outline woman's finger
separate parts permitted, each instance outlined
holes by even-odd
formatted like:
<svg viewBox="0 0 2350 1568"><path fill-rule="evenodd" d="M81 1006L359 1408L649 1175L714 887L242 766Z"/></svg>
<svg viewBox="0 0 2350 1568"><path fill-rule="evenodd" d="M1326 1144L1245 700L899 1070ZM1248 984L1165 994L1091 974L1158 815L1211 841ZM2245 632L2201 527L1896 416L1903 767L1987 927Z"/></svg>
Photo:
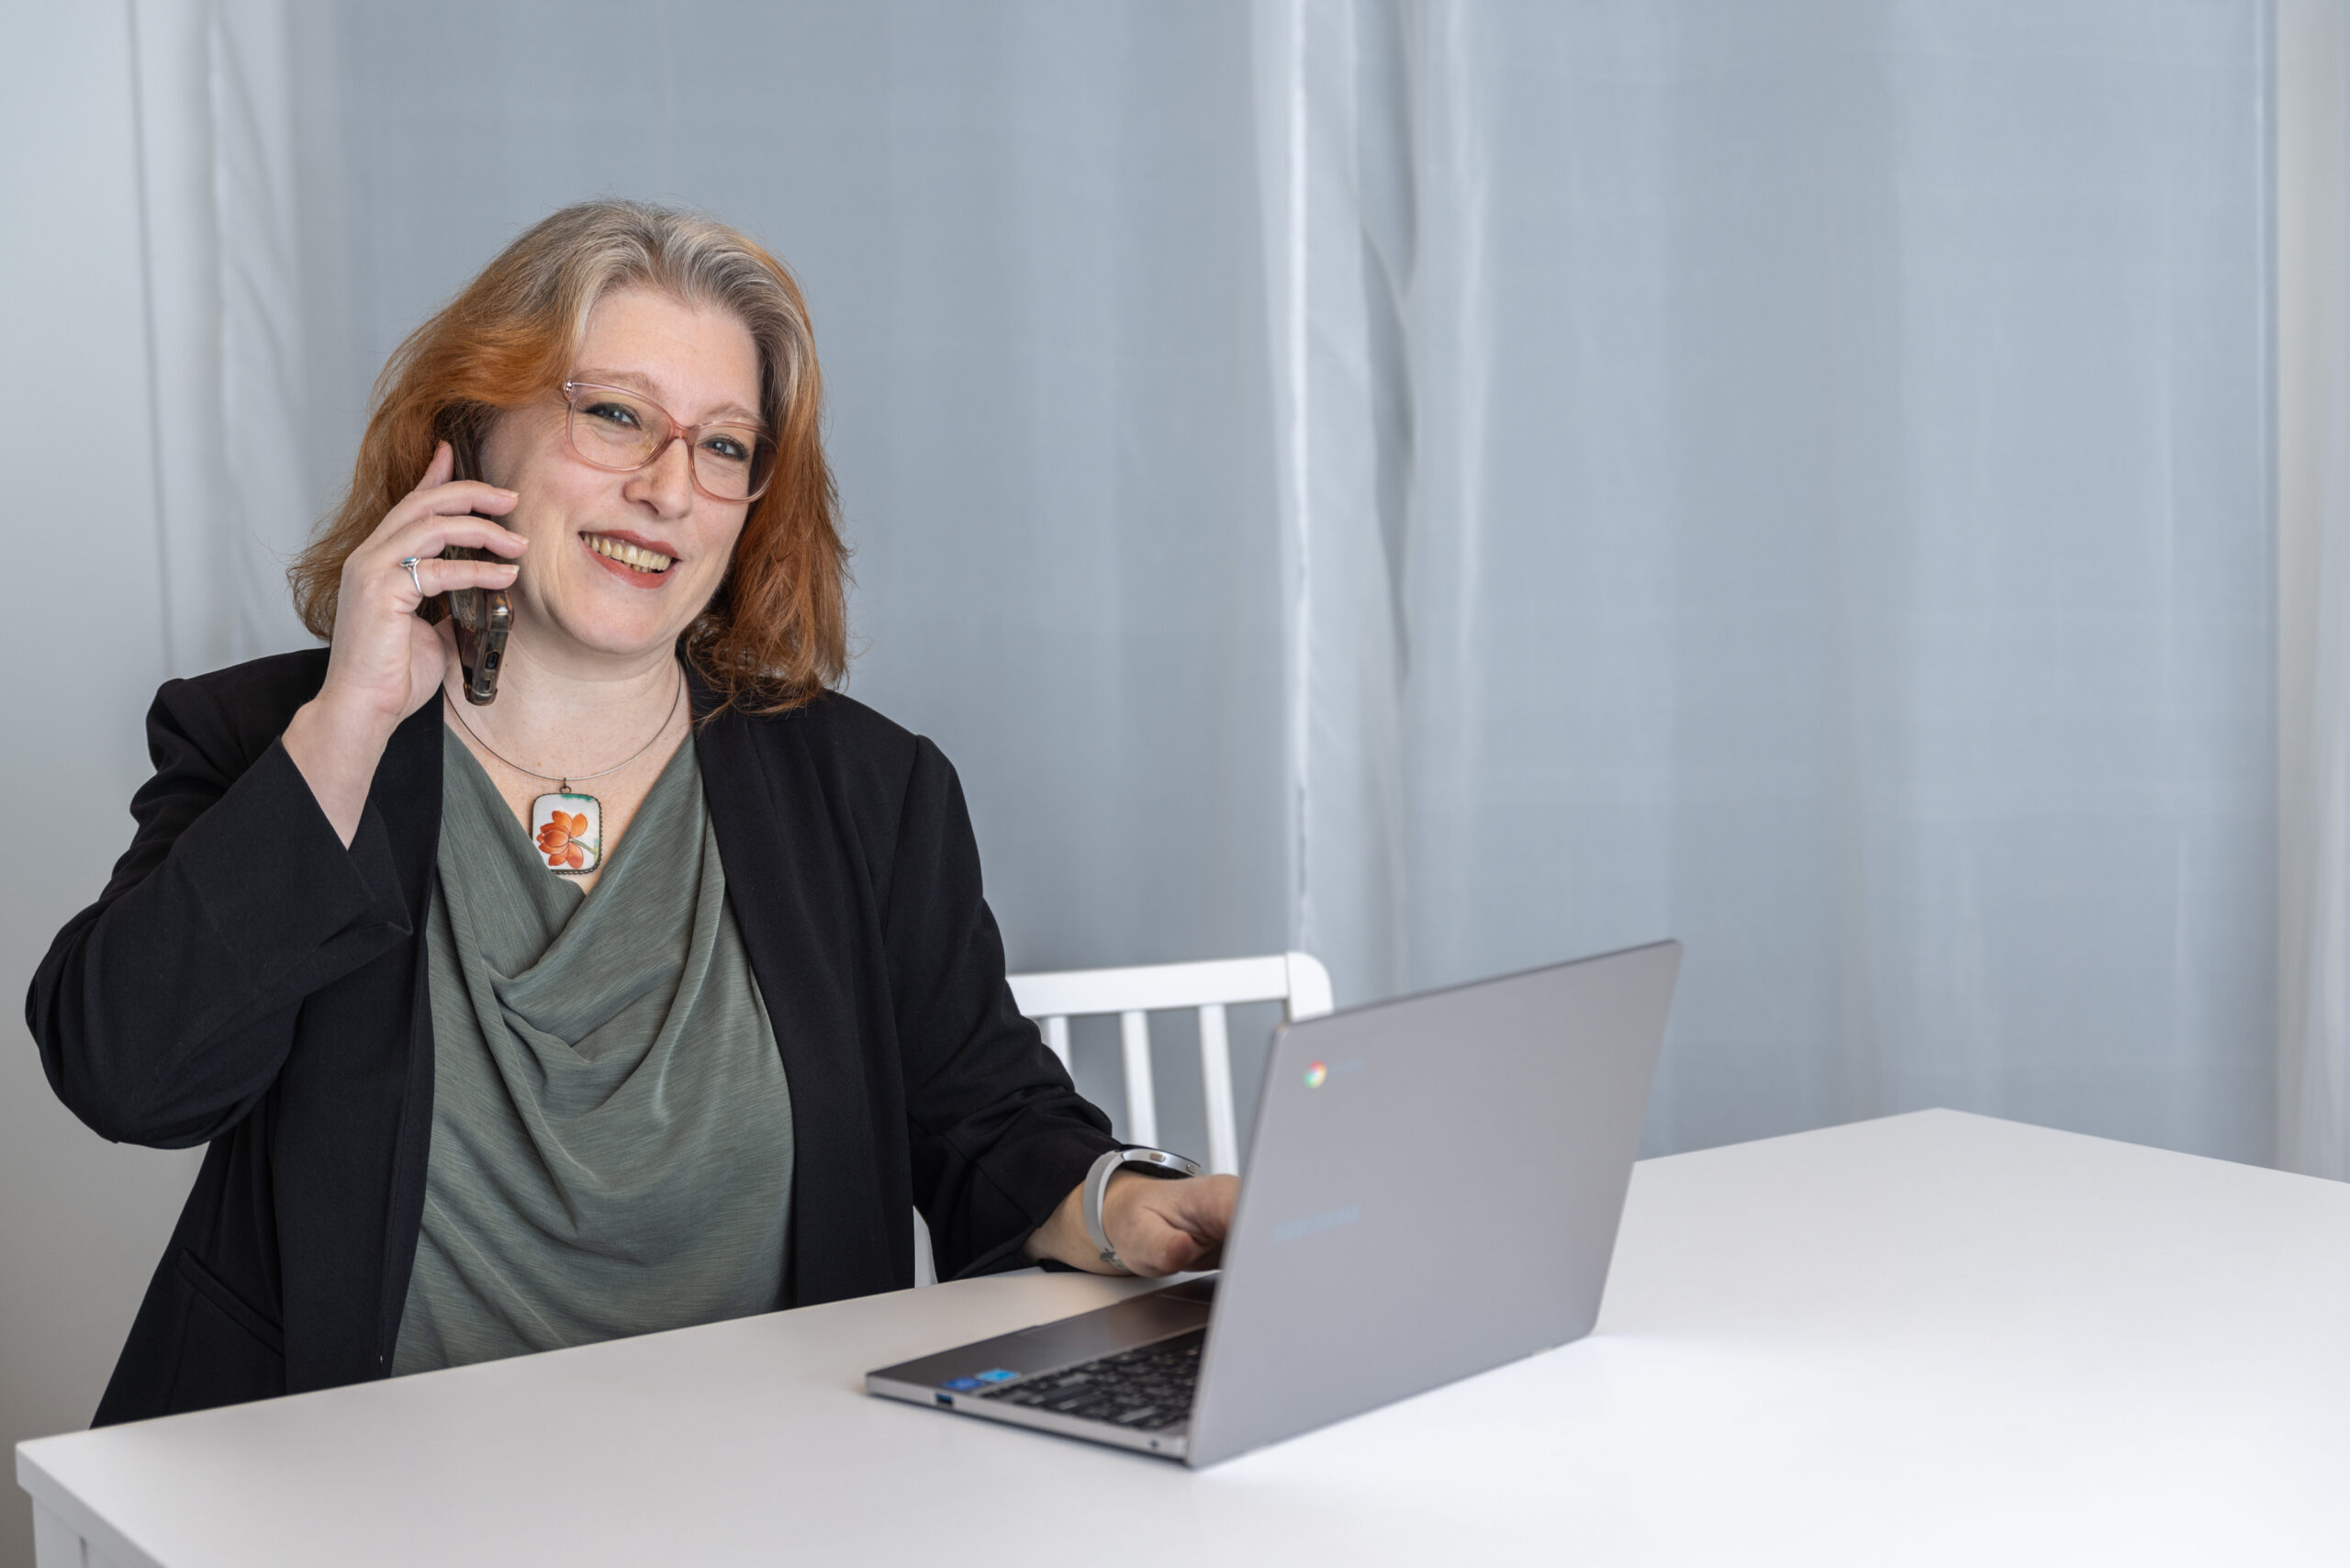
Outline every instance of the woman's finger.
<svg viewBox="0 0 2350 1568"><path fill-rule="evenodd" d="M1238 1194L1237 1178L1228 1175L1211 1175L1181 1182L1164 1183L1165 1213L1169 1223L1204 1243L1219 1242L1227 1231Z"/></svg>
<svg viewBox="0 0 2350 1568"><path fill-rule="evenodd" d="M528 539L498 524L468 514L455 517L433 515L417 519L366 547L372 554L397 560L408 556L436 556L452 545L487 550L509 559L518 559L528 547Z"/></svg>
<svg viewBox="0 0 2350 1568"><path fill-rule="evenodd" d="M434 517L498 517L510 511L520 499L517 494L476 481L462 481L413 491L391 508L362 548L379 545L400 531Z"/></svg>
<svg viewBox="0 0 2350 1568"><path fill-rule="evenodd" d="M436 443L433 454L421 478L410 493L417 494L448 482L453 472L453 451L451 443L444 440Z"/></svg>
<svg viewBox="0 0 2350 1568"><path fill-rule="evenodd" d="M488 561L450 560L431 557L418 559L413 580L407 566L395 564L397 579L395 588L406 610L412 610L420 600L457 589L473 588L503 588L512 586L519 569L511 563Z"/></svg>
<svg viewBox="0 0 2350 1568"><path fill-rule="evenodd" d="M477 480L453 481L453 457L450 444L444 441L437 444L432 457L416 487L390 509L370 538L370 543L382 539L386 533L424 515L476 512L494 516L509 511L519 499L518 493Z"/></svg>
<svg viewBox="0 0 2350 1568"><path fill-rule="evenodd" d="M519 558L528 547L529 539L494 521L469 513L453 515L433 514L414 520L402 532L386 542L401 555L434 553L452 545L487 549L508 558Z"/></svg>
<svg viewBox="0 0 2350 1568"><path fill-rule="evenodd" d="M1187 1230L1169 1226L1154 1228L1146 1238L1139 1260L1128 1258L1130 1265L1138 1264L1137 1271L1157 1276L1202 1266L1202 1260L1214 1255L1221 1242L1204 1240ZM1122 1247L1121 1257L1127 1256Z"/></svg>
<svg viewBox="0 0 2350 1568"><path fill-rule="evenodd" d="M389 515L455 514L473 513L494 516L503 515L519 502L519 493L476 480L458 480L413 490Z"/></svg>

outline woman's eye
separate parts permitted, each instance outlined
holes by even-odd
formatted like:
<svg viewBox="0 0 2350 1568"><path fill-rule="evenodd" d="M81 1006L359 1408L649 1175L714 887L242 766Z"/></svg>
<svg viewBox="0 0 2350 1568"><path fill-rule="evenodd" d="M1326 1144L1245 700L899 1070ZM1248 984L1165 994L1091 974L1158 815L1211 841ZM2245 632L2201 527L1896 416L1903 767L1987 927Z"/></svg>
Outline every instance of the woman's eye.
<svg viewBox="0 0 2350 1568"><path fill-rule="evenodd" d="M605 421L633 428L642 423L635 411L626 406L613 403L600 403L588 406L585 410L589 416Z"/></svg>
<svg viewBox="0 0 2350 1568"><path fill-rule="evenodd" d="M748 448L740 439L725 436L711 436L705 441L703 449L715 455L731 461L747 463L751 455Z"/></svg>

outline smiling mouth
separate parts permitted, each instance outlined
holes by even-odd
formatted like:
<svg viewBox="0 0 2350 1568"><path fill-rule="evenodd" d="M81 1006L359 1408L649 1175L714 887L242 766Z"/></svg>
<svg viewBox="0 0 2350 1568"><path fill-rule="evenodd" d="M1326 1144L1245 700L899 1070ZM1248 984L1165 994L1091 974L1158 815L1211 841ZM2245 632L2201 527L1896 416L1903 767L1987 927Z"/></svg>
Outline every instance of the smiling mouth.
<svg viewBox="0 0 2350 1568"><path fill-rule="evenodd" d="M589 549L639 573L656 575L666 571L674 564L671 556L605 534L588 532L580 536Z"/></svg>

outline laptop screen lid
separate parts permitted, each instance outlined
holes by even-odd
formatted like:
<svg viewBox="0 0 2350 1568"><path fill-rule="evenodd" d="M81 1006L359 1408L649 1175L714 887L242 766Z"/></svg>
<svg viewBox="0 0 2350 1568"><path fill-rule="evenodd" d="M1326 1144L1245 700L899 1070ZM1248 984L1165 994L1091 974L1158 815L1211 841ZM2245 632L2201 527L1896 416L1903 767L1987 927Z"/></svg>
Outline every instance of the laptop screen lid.
<svg viewBox="0 0 2350 1568"><path fill-rule="evenodd" d="M1227 1242L1190 1425L1189 1463L1202 1466L1582 1337L1596 1318L1680 960L1680 944L1671 941L1306 1020L1277 1032L1263 1082L1240 1201Z"/></svg>

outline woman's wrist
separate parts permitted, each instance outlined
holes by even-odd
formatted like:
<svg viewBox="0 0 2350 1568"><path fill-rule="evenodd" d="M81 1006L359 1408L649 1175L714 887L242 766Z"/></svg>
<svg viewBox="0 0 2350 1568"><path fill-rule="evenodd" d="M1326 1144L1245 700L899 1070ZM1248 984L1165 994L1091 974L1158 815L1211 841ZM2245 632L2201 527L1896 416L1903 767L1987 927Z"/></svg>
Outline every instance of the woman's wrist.
<svg viewBox="0 0 2350 1568"><path fill-rule="evenodd" d="M282 744L346 849L355 837L373 777L394 726L383 723L364 707L332 701L325 691L298 709L283 734Z"/></svg>
<svg viewBox="0 0 2350 1568"><path fill-rule="evenodd" d="M1155 1177L1135 1169L1113 1171L1101 1202L1103 1226L1119 1254L1135 1272L1153 1277L1196 1267L1214 1267L1237 1194L1237 1181L1227 1174L1175 1180ZM1091 1272L1113 1273L1088 1236L1082 1214L1083 1182L1062 1200L1047 1221L1031 1235L1024 1250L1033 1260L1051 1259Z"/></svg>
<svg viewBox="0 0 2350 1568"><path fill-rule="evenodd" d="M1113 1271L1102 1261L1086 1231L1083 1216L1084 1183L1080 1182L1058 1204L1051 1216L1031 1235L1025 1248L1026 1255L1038 1260L1050 1260L1087 1271L1107 1274ZM1102 1201L1105 1225L1113 1224L1113 1217L1122 1212L1126 1200L1120 1191L1134 1182L1147 1180L1129 1170L1113 1173Z"/></svg>

